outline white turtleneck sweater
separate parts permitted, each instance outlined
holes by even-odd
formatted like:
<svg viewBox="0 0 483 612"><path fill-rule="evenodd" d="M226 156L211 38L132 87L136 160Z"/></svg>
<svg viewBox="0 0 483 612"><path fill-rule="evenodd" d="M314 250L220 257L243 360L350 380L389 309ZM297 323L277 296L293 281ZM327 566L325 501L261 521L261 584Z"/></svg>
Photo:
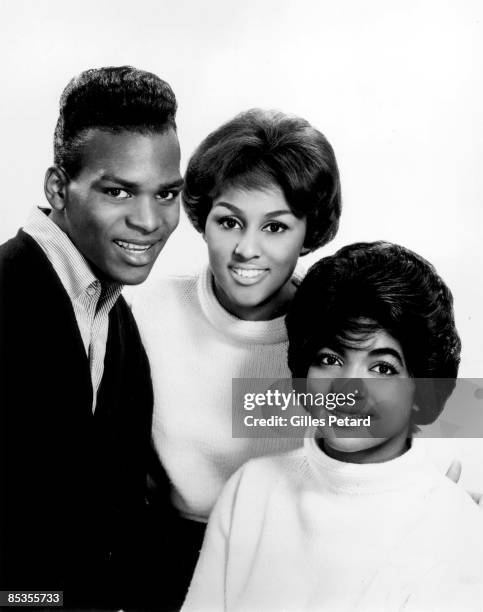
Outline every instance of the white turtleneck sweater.
<svg viewBox="0 0 483 612"><path fill-rule="evenodd" d="M363 465L340 462L324 455L313 438L307 438L304 448L276 456L252 460L234 474L223 491L211 516L199 561L182 612L257 611L293 611L316 610L334 612L353 610L371 612L409 611L414 612L463 612L483 610L483 520L481 512L465 492L439 473L426 462L421 440L414 440L411 449L399 458L384 463Z"/></svg>
<svg viewBox="0 0 483 612"><path fill-rule="evenodd" d="M206 521L221 490L231 474L250 458L295 448L303 443L301 439L251 438L232 438L232 378L290 378L287 362L287 337L283 317L267 321L244 321L230 314L220 305L213 291L211 272L206 268L201 275L164 278L150 286L141 288L134 297L132 308L150 361L154 392L153 438L156 449L173 485L173 501L185 518Z"/></svg>

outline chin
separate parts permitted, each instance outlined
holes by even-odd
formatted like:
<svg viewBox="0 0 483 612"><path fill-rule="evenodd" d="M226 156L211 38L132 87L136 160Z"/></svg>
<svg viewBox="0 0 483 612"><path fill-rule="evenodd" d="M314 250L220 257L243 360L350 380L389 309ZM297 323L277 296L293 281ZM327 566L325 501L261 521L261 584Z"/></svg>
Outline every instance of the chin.
<svg viewBox="0 0 483 612"><path fill-rule="evenodd" d="M118 283L124 285L136 285L140 284L146 280L152 268L147 269L143 268L132 268L132 269L120 271L115 272L109 275L110 280Z"/></svg>
<svg viewBox="0 0 483 612"><path fill-rule="evenodd" d="M354 453L368 450L378 445L378 440L373 438L370 439L366 438L350 438L335 438L325 439L325 444L332 449L338 452L347 453Z"/></svg>
<svg viewBox="0 0 483 612"><path fill-rule="evenodd" d="M234 299L233 301L238 307L247 308L257 308L262 302L263 304L263 300L244 298L246 299Z"/></svg>
<svg viewBox="0 0 483 612"><path fill-rule="evenodd" d="M249 287L237 291L233 297L235 301L246 306L251 306L255 307L261 304L265 303L270 294L263 292L259 291L258 288L255 290Z"/></svg>
<svg viewBox="0 0 483 612"><path fill-rule="evenodd" d="M134 277L126 277L118 282L122 283L120 284L127 285L137 285L143 283L147 278L149 274L149 273L146 274L138 275Z"/></svg>

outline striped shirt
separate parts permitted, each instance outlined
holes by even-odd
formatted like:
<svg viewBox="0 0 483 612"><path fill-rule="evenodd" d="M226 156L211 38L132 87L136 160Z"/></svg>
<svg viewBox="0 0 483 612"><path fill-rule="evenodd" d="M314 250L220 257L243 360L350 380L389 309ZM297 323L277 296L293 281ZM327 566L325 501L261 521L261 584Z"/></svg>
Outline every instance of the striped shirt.
<svg viewBox="0 0 483 612"><path fill-rule="evenodd" d="M93 393L92 411L95 411L97 396L103 374L109 321L108 320L109 313L121 293L122 285L115 283L101 283L94 275L87 261L60 227L49 219L49 209L34 208L23 228L40 246L52 265L71 301L77 323L89 363Z"/></svg>

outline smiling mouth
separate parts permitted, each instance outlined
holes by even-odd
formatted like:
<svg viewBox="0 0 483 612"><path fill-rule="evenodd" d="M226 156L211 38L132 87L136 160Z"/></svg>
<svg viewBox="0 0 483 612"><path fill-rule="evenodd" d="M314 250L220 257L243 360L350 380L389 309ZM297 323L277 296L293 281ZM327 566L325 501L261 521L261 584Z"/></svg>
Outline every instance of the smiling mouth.
<svg viewBox="0 0 483 612"><path fill-rule="evenodd" d="M152 248L153 244L137 244L129 242L118 240L113 241L121 248L131 253L139 253L139 254L147 252L148 250Z"/></svg>
<svg viewBox="0 0 483 612"><path fill-rule="evenodd" d="M241 278L254 280L258 278L268 270L266 269L251 269L235 267L230 267L233 273Z"/></svg>

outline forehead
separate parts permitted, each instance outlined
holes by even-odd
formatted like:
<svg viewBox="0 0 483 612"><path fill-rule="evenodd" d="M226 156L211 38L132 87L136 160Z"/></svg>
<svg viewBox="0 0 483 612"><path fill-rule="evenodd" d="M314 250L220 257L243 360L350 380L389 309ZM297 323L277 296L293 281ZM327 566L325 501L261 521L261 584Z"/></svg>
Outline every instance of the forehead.
<svg viewBox="0 0 483 612"><path fill-rule="evenodd" d="M403 351L400 342L384 329L378 329L370 332L358 331L348 333L344 333L335 338L333 343L337 349L345 353L349 353L362 355L371 351L379 349L388 348L396 350L403 355Z"/></svg>
<svg viewBox="0 0 483 612"><path fill-rule="evenodd" d="M99 176L106 174L113 174L134 182L136 178L148 173L154 173L159 174L161 180L170 180L179 178L180 151L177 136L174 130L170 129L164 132L151 132L144 134L127 130L115 133L95 128L90 130L85 137L81 152L81 169L79 174L87 173Z"/></svg>
<svg viewBox="0 0 483 612"><path fill-rule="evenodd" d="M235 186L230 186L222 190L219 196L214 199L213 206L222 205L226 203L236 207L247 216L262 216L274 210L292 212L281 189L274 184L263 189L259 188L248 189Z"/></svg>

